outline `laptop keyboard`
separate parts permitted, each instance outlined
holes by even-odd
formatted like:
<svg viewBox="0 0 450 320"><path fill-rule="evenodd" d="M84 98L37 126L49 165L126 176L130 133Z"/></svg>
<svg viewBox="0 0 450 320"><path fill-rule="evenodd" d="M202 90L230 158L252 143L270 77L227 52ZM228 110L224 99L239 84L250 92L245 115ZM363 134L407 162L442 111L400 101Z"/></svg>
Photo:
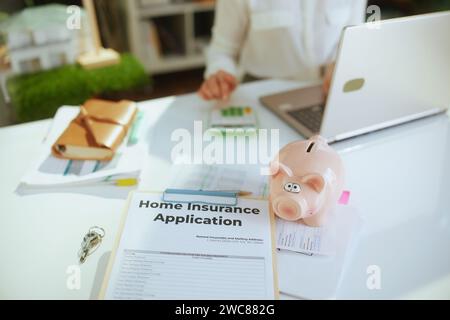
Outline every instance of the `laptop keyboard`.
<svg viewBox="0 0 450 320"><path fill-rule="evenodd" d="M288 114L299 122L313 133L319 133L323 115L324 105L316 105L309 107L287 112Z"/></svg>

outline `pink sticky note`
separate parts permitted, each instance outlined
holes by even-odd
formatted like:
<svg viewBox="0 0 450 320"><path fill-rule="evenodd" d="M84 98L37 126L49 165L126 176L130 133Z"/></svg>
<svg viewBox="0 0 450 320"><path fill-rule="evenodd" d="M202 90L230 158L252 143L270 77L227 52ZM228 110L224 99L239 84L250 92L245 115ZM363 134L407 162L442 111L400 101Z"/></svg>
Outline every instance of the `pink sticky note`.
<svg viewBox="0 0 450 320"><path fill-rule="evenodd" d="M339 204L346 205L348 204L350 196L350 191L343 191L339 200L338 201Z"/></svg>

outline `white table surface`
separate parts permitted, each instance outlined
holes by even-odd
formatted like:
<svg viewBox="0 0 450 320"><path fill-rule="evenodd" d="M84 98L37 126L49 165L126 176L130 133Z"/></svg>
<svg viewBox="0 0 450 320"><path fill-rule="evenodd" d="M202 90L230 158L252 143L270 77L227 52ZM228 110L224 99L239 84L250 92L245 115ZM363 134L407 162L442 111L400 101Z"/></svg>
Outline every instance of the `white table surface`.
<svg viewBox="0 0 450 320"><path fill-rule="evenodd" d="M355 251L348 263L337 298L450 298L450 156L449 121L447 115L440 115L341 142L333 145L342 155L347 170L346 189L351 191L351 204L357 208L364 219L364 227ZM21 195L15 192L19 181L39 152L41 143L47 132L52 120L44 120L0 129L0 170L1 174L0 193L0 299L87 299L96 297L113 244L124 204L127 190L108 187L86 189L82 192L61 192ZM211 104L200 100L195 94L164 98L139 103L147 111L147 126L142 139L148 153L139 190L162 190L166 185L171 165L170 152L174 143L170 141L170 134L174 128L182 127L192 130L194 120L204 119ZM300 86L300 83L272 80L241 85L233 99L251 104L257 109L261 128L279 128L281 145L302 137L258 103L258 96ZM107 233L101 246L80 268L81 284L79 289L70 290L67 285L69 266L78 265L77 252L84 233L93 225L103 226ZM378 265L381 271L381 290L367 289L367 268L371 265Z"/></svg>

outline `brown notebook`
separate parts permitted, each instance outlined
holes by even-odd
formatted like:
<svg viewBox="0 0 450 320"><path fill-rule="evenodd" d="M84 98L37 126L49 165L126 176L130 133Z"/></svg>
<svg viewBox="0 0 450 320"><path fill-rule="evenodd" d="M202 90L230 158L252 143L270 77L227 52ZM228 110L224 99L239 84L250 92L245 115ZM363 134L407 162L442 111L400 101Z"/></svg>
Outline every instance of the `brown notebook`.
<svg viewBox="0 0 450 320"><path fill-rule="evenodd" d="M92 99L85 102L80 108L80 112L77 117L73 120L57 140L52 147L52 151L53 155L60 158L76 160L109 160L113 157L116 150L123 140L137 112L137 108L134 102L125 100L117 102L96 99Z"/></svg>

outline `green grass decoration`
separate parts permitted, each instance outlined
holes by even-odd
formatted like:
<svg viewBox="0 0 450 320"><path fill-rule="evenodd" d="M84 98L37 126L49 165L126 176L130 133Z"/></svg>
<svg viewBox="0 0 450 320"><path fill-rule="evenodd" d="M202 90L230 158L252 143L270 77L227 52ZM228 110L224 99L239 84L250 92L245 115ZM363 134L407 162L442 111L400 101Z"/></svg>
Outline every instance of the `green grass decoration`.
<svg viewBox="0 0 450 320"><path fill-rule="evenodd" d="M8 80L7 85L13 107L15 111L18 122L25 122L53 117L57 109L63 105L77 105L94 96L103 93L114 92L136 88L149 84L150 80L143 67L131 54L122 54L120 64L92 70L86 70L77 65L69 65L46 71L42 71L30 74L20 75L12 77Z"/></svg>

